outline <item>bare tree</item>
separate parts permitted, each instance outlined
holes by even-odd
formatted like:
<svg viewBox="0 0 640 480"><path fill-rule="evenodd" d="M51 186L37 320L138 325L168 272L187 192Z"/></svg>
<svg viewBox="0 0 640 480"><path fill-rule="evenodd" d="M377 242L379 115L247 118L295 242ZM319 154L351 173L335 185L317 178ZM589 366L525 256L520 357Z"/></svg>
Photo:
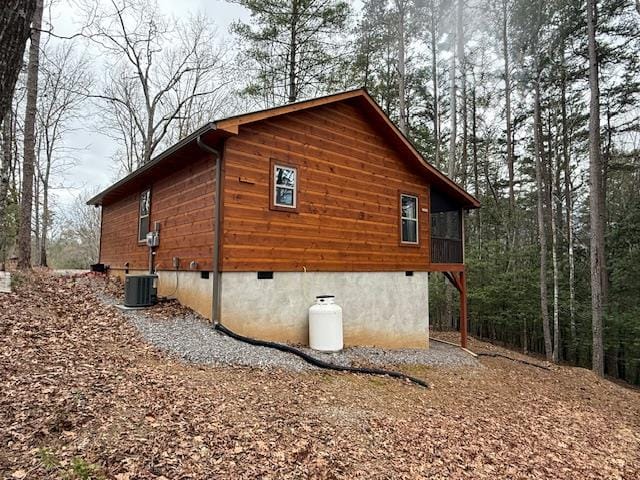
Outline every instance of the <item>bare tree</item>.
<svg viewBox="0 0 640 480"><path fill-rule="evenodd" d="M101 218L100 209L86 205L86 200L97 194L97 189L81 191L66 208L58 213L57 221L53 230L50 248L50 262L58 268L81 268L86 269L89 265L98 261L99 257L100 233Z"/></svg>
<svg viewBox="0 0 640 480"><path fill-rule="evenodd" d="M43 7L43 0L38 0L33 18L33 27L29 52L29 61L27 75L27 101L25 117L24 146L24 155L22 171L22 192L19 236L18 267L22 269L27 269L31 267L31 250L33 191L33 185L35 158L35 128L37 108L38 78L39 71L40 43Z"/></svg>
<svg viewBox="0 0 640 480"><path fill-rule="evenodd" d="M11 103L16 82L21 69L26 43L31 33L30 26L36 10L36 0L4 0L0 13L0 123L6 118L7 112L11 107Z"/></svg>
<svg viewBox="0 0 640 480"><path fill-rule="evenodd" d="M132 157L127 160L127 169L148 162L156 150L164 141L185 109L195 98L218 94L228 82L221 79L222 53L214 47L214 35L209 21L203 16L195 17L186 23L167 18L160 11L157 4L139 0L111 0L106 7L101 2L87 5L87 10L92 19L85 31L88 38L100 47L107 57L108 75L103 93L89 96L104 101L104 114L110 117L111 133L121 139L128 155L135 155L135 163Z"/></svg>
<svg viewBox="0 0 640 480"><path fill-rule="evenodd" d="M9 108L2 122L2 154L0 168L0 270L3 270L6 261L7 243L6 211L8 203L8 199L12 161L12 133L11 129L12 119L11 111Z"/></svg>
<svg viewBox="0 0 640 480"><path fill-rule="evenodd" d="M37 170L39 187L42 197L42 204L39 231L39 264L47 267L47 240L51 221L50 194L52 175L60 174L73 165L73 158L63 144L64 136L72 129L71 122L79 118L79 109L86 97L78 92L90 88L91 78L86 60L75 55L72 43L64 43L55 48L44 48L41 66L38 107L38 128L41 146Z"/></svg>

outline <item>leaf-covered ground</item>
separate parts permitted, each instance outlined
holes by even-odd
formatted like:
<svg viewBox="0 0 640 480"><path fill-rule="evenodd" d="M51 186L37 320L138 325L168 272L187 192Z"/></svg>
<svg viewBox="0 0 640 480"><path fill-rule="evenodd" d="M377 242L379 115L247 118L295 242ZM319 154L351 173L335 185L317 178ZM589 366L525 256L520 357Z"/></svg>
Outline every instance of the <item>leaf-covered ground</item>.
<svg viewBox="0 0 640 480"><path fill-rule="evenodd" d="M409 373L429 379L435 388L427 390L392 379L317 371L302 373L189 365L166 357L146 345L117 310L96 300L94 284L39 273L23 280L13 294L0 294L0 478L308 478L550 478L559 479L640 478L640 392L597 378L587 370L559 367L548 371L496 358L481 358L484 368L448 369L409 368ZM474 342L471 348L486 349L486 345Z"/></svg>

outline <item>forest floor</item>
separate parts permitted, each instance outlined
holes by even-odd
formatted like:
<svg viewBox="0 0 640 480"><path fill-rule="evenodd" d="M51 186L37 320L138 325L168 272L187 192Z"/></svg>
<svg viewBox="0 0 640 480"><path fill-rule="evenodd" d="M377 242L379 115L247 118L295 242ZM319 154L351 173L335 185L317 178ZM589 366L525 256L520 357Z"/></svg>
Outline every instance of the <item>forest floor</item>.
<svg viewBox="0 0 640 480"><path fill-rule="evenodd" d="M500 358L481 357L482 367L398 367L407 373L427 379L434 387L427 389L389 378L310 370L298 373L285 370L192 365L167 356L146 344L117 308L98 301L95 282L80 281L39 272L19 278L13 293L0 295L0 478L113 478L117 479L232 478L548 478L561 479L640 478L640 391L604 380L583 369L553 366L549 371ZM471 349L515 354L473 340Z"/></svg>

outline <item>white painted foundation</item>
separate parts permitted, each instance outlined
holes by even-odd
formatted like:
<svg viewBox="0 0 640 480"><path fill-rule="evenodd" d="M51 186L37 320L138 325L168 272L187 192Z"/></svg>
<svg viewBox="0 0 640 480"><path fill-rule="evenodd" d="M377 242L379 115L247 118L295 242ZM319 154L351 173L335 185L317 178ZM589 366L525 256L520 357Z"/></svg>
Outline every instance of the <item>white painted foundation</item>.
<svg viewBox="0 0 640 480"><path fill-rule="evenodd" d="M257 279L257 272L225 272L221 274L221 320L223 324L240 334L262 339L308 345L308 309L315 301L315 295L331 294L336 296L336 303L343 308L344 344L350 346L359 345L378 346L390 348L428 348L429 317L428 272L414 272L413 276L407 276L401 272L273 272L273 279ZM202 279L200 272L180 271L158 271L158 295L174 298L205 317L211 319L212 291L212 273L209 279ZM124 270L111 270L112 274L124 278ZM130 274L143 274L147 271L130 270Z"/></svg>
<svg viewBox="0 0 640 480"><path fill-rule="evenodd" d="M231 329L245 335L263 339L303 344L308 344L308 309L314 303L316 295L331 294L336 295L336 303L343 308L344 340L346 345L368 345L392 348L409 347L428 348L428 272L414 272L413 277L400 272L274 272L273 279L257 279L257 272L224 272L221 276L221 322Z"/></svg>

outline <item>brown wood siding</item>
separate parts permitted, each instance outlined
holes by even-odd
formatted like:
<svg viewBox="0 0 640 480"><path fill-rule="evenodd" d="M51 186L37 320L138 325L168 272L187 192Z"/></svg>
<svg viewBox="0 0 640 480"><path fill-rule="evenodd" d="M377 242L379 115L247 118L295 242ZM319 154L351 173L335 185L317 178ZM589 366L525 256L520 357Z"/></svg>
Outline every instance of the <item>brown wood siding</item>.
<svg viewBox="0 0 640 480"><path fill-rule="evenodd" d="M356 108L345 103L338 103L241 126L237 137L227 138L224 156L224 215L221 259L223 271L302 271L360 271L429 270L429 214L421 210L429 207L429 186L423 174L415 171L396 152ZM298 213L270 210L270 159L298 167ZM419 195L419 246L404 246L399 243L399 191Z"/></svg>
<svg viewBox="0 0 640 480"><path fill-rule="evenodd" d="M154 228L155 222L160 222L160 245L157 249L156 267L161 270L173 269L173 257L180 257L180 270L189 270L189 264L193 261L198 263L197 270L211 270L213 250L213 224L215 185L215 162L211 155L203 155L199 158L193 159L184 158L184 167L175 171L172 175L152 180L149 184L151 191L150 229ZM103 206L103 225L102 229L100 261L114 268L122 268L127 261L131 269L148 269L148 248L143 244L138 242L138 201L140 192L136 191L111 204Z"/></svg>

